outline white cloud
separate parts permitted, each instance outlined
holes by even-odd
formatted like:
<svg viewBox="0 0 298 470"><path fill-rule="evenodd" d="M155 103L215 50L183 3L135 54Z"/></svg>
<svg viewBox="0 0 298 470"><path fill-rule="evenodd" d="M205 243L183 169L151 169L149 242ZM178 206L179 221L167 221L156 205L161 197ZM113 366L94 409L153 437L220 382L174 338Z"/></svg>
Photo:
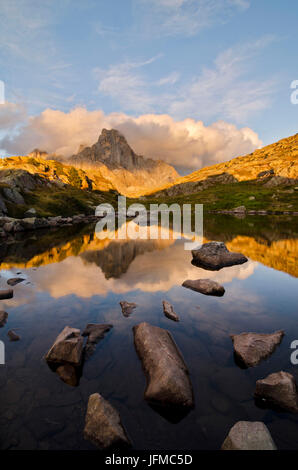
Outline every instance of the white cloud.
<svg viewBox="0 0 298 470"><path fill-rule="evenodd" d="M135 0L136 10L141 9L141 27L149 33L172 36L173 35L182 35L191 36L196 34L201 30L215 23L224 23L234 14L240 11L246 10L250 5L249 0Z"/></svg>
<svg viewBox="0 0 298 470"><path fill-rule="evenodd" d="M80 144L92 145L97 140L102 128L116 128L125 135L129 143L137 153L156 159L162 159L179 167L187 168L191 171L205 165L216 163L227 160L235 156L248 153L261 146L261 142L256 133L248 127L238 128L234 125L221 121L206 127L203 122L190 119L176 121L169 115L148 114L137 117L132 117L122 113L113 113L105 115L102 110L88 111L84 108L76 108L67 113L56 110L47 109L37 116L28 117L27 122L17 136L12 133L7 137L0 139L0 148L6 149L9 154L15 154L24 155L36 147L67 156L76 153ZM11 125L16 124L15 119Z"/></svg>

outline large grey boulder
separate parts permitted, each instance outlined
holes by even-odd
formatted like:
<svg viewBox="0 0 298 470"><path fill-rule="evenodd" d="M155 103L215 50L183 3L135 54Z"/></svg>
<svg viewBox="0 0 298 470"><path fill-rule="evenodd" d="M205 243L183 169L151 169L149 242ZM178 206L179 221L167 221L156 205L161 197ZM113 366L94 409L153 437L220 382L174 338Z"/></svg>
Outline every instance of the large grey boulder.
<svg viewBox="0 0 298 470"><path fill-rule="evenodd" d="M207 295L218 296L223 296L225 292L225 288L215 281L208 279L199 279L197 280L187 280L183 282L182 286L203 294Z"/></svg>
<svg viewBox="0 0 298 470"><path fill-rule="evenodd" d="M7 199L12 202L16 204L25 204L24 198L16 188L3 188L2 190L5 197Z"/></svg>
<svg viewBox="0 0 298 470"><path fill-rule="evenodd" d="M66 363L71 364L75 366L79 366L82 360L83 346L84 339L80 334L80 330L66 326L63 330L58 336L54 343L48 352L45 357L48 362L59 363L61 364Z"/></svg>
<svg viewBox="0 0 298 470"><path fill-rule="evenodd" d="M296 382L292 375L283 371L270 374L266 378L256 381L255 398L261 400L270 406L277 407L284 410L297 413L298 411L298 402Z"/></svg>
<svg viewBox="0 0 298 470"><path fill-rule="evenodd" d="M146 400L164 406L175 406L185 408L189 408L193 406L193 393L188 370L183 358L170 333L166 330L144 322L133 327L135 347L140 358L147 377L147 385L144 396Z"/></svg>
<svg viewBox="0 0 298 470"><path fill-rule="evenodd" d="M96 445L102 450L113 448L117 449L117 448L130 445L130 442L123 427L119 414L111 404L107 401L98 393L93 393L89 398L84 431L84 435L85 439L89 440Z"/></svg>
<svg viewBox="0 0 298 470"><path fill-rule="evenodd" d="M230 335L233 342L235 355L237 359L242 364L247 367L252 367L257 365L262 360L266 358L272 354L277 346L280 344L284 335L284 331L280 330L270 334L248 333L243 333L236 335Z"/></svg>
<svg viewBox="0 0 298 470"><path fill-rule="evenodd" d="M266 425L262 422L239 421L232 427L222 445L221 450L276 450L275 444Z"/></svg>
<svg viewBox="0 0 298 470"><path fill-rule="evenodd" d="M179 321L179 317L174 310L173 306L167 301L163 301L163 307L164 315L168 318L172 320L177 322Z"/></svg>
<svg viewBox="0 0 298 470"><path fill-rule="evenodd" d="M248 261L244 255L240 253L231 252L227 249L226 245L222 242L208 242L210 243L203 244L201 248L197 250L192 250L192 254L193 258L192 263L196 266L209 270L219 270L225 267L242 264Z"/></svg>

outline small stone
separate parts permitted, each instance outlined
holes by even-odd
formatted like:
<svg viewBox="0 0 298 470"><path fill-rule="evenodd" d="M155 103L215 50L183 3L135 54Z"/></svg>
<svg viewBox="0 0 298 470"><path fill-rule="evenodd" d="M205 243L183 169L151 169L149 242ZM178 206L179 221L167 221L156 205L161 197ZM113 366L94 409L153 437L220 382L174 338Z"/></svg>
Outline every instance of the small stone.
<svg viewBox="0 0 298 470"><path fill-rule="evenodd" d="M248 333L243 333L236 335L230 335L233 342L235 354L236 358L246 367L252 367L257 365L262 360L266 358L272 354L277 346L280 344L284 335L284 331L280 330L270 334Z"/></svg>
<svg viewBox="0 0 298 470"><path fill-rule="evenodd" d="M0 311L0 328L2 327L6 324L8 316L8 313L4 311Z"/></svg>
<svg viewBox="0 0 298 470"><path fill-rule="evenodd" d="M225 292L225 288L215 281L208 279L199 279L197 280L187 280L183 282L182 286L201 293L206 295L219 296L223 296Z"/></svg>
<svg viewBox="0 0 298 470"><path fill-rule="evenodd" d="M82 334L82 336L86 336L88 337L87 342L85 348L86 356L89 357L94 353L96 346L96 345L100 340L104 338L105 334L106 333L110 331L113 327L113 325L107 324L88 324L84 330Z"/></svg>
<svg viewBox="0 0 298 470"><path fill-rule="evenodd" d="M12 278L8 280L7 283L8 285L13 286L14 286L24 281L26 279L20 278Z"/></svg>
<svg viewBox="0 0 298 470"><path fill-rule="evenodd" d="M114 407L98 393L93 393L89 398L85 424L84 433L85 439L89 440L99 447L102 450L108 449L112 447L115 449L131 445L130 442L123 427L119 414Z"/></svg>
<svg viewBox="0 0 298 470"><path fill-rule="evenodd" d="M275 444L266 425L262 422L239 421L232 427L222 445L221 450L276 450Z"/></svg>
<svg viewBox="0 0 298 470"><path fill-rule="evenodd" d="M122 301L120 301L120 305L122 310L122 312L125 317L129 317L129 316L137 306L138 305L132 302Z"/></svg>
<svg viewBox="0 0 298 470"><path fill-rule="evenodd" d="M59 376L62 381L67 384L72 386L76 386L78 383L78 376L77 371L75 367L69 364L64 364L57 367L56 372Z"/></svg>
<svg viewBox="0 0 298 470"><path fill-rule="evenodd" d="M12 289L8 289L6 290L0 290L0 300L10 299L13 298L13 291Z"/></svg>
<svg viewBox="0 0 298 470"><path fill-rule="evenodd" d="M298 412L298 402L296 382L292 375L283 371L270 374L266 378L258 380L256 383L255 398L264 401L270 406L277 407L284 410L296 413Z"/></svg>
<svg viewBox="0 0 298 470"><path fill-rule="evenodd" d="M164 315L168 318L172 320L177 322L179 321L179 317L175 312L172 305L168 302L167 301L163 301L163 307Z"/></svg>
<svg viewBox="0 0 298 470"><path fill-rule="evenodd" d="M11 342L19 341L20 340L20 336L16 334L14 330L9 330L7 334Z"/></svg>
<svg viewBox="0 0 298 470"><path fill-rule="evenodd" d="M80 330L66 326L62 332L58 336L54 343L46 355L46 359L48 362L61 363L59 364L68 363L77 366L81 364L82 359L83 347L83 338L80 334Z"/></svg>

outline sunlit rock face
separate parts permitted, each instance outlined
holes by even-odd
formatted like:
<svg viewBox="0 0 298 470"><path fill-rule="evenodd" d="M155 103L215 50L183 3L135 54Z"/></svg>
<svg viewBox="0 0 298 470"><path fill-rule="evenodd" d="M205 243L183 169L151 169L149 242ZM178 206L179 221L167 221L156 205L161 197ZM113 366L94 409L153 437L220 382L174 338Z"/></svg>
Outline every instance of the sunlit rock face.
<svg viewBox="0 0 298 470"><path fill-rule="evenodd" d="M124 136L115 129L109 130L103 129L98 140L93 146L84 148L77 154L70 157L69 163L85 169L90 169L90 167L99 168L104 177L112 183L122 194L131 195L138 195L144 193L144 189L152 188L156 188L163 184L171 183L179 176L175 169L170 165L160 160L153 160L137 155L128 144Z"/></svg>

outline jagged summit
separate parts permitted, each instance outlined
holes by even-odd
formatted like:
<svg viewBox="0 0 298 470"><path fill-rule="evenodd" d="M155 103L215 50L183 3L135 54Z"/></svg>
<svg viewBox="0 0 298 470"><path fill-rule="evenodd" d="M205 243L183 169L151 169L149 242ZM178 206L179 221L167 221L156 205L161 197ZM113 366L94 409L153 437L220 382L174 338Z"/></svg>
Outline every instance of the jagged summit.
<svg viewBox="0 0 298 470"><path fill-rule="evenodd" d="M70 157L71 161L78 164L91 164L104 163L109 169L122 168L131 171L154 168L159 164L166 165L174 170L171 166L163 162L145 158L136 154L129 145L126 139L118 130L114 129L108 130L104 128L99 136L98 141L93 146L81 148L77 154Z"/></svg>

